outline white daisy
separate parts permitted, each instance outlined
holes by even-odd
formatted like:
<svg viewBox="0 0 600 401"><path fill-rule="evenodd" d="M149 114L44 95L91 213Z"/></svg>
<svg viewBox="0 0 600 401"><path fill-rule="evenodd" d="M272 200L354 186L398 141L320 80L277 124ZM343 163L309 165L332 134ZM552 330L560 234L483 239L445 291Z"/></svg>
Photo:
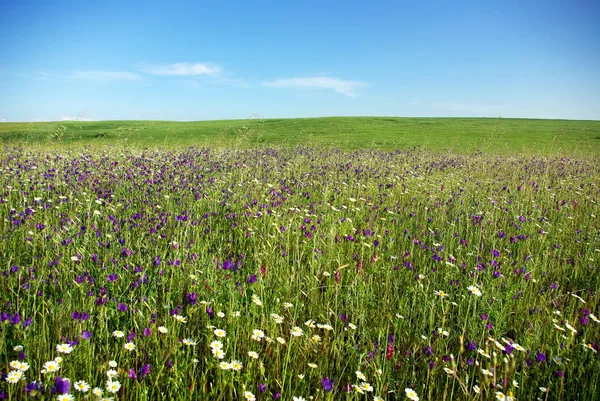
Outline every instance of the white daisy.
<svg viewBox="0 0 600 401"><path fill-rule="evenodd" d="M174 319L178 321L180 323L185 323L187 322L187 318L183 316L176 314L172 316L174 317Z"/></svg>
<svg viewBox="0 0 600 401"><path fill-rule="evenodd" d="M50 361L46 362L43 366L43 369L48 373L52 373L58 371L60 368L60 363L59 363L54 360L55 361Z"/></svg>
<svg viewBox="0 0 600 401"><path fill-rule="evenodd" d="M212 349L213 356L214 356L219 359L223 359L225 356L225 352L221 349Z"/></svg>
<svg viewBox="0 0 600 401"><path fill-rule="evenodd" d="M243 365L240 361L236 360L232 360L230 364L230 368L235 371L238 371L242 369Z"/></svg>
<svg viewBox="0 0 600 401"><path fill-rule="evenodd" d="M195 346L197 344L194 340L189 338L186 338L182 340L183 344L189 346Z"/></svg>
<svg viewBox="0 0 600 401"><path fill-rule="evenodd" d="M73 347L69 344L58 344L56 347L57 352L62 353L70 354L73 350Z"/></svg>
<svg viewBox="0 0 600 401"><path fill-rule="evenodd" d="M470 285L467 289L469 293L478 296L482 296L482 294L481 290L477 287L473 285L471 287Z"/></svg>
<svg viewBox="0 0 600 401"><path fill-rule="evenodd" d="M111 393L115 393L118 392L121 387L121 383L118 381L108 380L106 383L106 390Z"/></svg>
<svg viewBox="0 0 600 401"><path fill-rule="evenodd" d="M79 391L80 392L84 392L84 393L90 390L90 385L86 382L82 380L75 382L74 385L75 390Z"/></svg>
<svg viewBox="0 0 600 401"><path fill-rule="evenodd" d="M405 391L406 395L410 400L415 401L419 401L419 397L417 394L413 389L409 388L405 388Z"/></svg>
<svg viewBox="0 0 600 401"><path fill-rule="evenodd" d="M259 297L255 294L253 294L252 297L252 302L257 305L260 306L264 305L263 304Z"/></svg>
<svg viewBox="0 0 600 401"><path fill-rule="evenodd" d="M6 378L5 381L11 384L15 384L19 382L20 380L24 378L24 375L22 371L18 370L13 370L8 373Z"/></svg>

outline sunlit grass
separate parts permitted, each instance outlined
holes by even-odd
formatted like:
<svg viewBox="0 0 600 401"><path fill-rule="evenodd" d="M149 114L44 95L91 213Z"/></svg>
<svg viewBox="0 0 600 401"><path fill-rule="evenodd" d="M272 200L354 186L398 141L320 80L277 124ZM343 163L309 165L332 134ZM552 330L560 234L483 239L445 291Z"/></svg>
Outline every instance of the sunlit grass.
<svg viewBox="0 0 600 401"><path fill-rule="evenodd" d="M520 153L532 156L593 155L600 151L600 121L542 120L528 119L480 118L409 118L387 117L329 117L325 118L281 119L257 119L187 122L159 121L73 121L38 123L0 123L0 144L15 146L56 145L63 147L73 147L107 145L154 147L207 146L247 148L273 146L313 146L327 148L358 149L405 149L416 148L434 151L451 151L456 154L471 154L477 152L500 154Z"/></svg>

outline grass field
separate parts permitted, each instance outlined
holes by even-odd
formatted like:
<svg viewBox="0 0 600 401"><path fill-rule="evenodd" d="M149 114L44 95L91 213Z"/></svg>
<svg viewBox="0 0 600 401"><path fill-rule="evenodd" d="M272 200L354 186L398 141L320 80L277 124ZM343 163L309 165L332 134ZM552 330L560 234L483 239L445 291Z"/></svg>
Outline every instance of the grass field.
<svg viewBox="0 0 600 401"><path fill-rule="evenodd" d="M14 145L55 143L63 146L96 145L180 146L185 145L250 147L276 145L290 146L301 145L336 147L343 149L405 149L417 147L435 151L446 150L464 154L479 151L505 154L510 153L555 155L560 154L598 154L600 150L600 121L539 120L517 119L462 118L394 118L372 117L338 117L332 118L280 119L265 119L189 122L137 121L68 122L44 123L0 123L0 143Z"/></svg>
<svg viewBox="0 0 600 401"><path fill-rule="evenodd" d="M195 123L131 122L1 124L0 193L0 399L83 400L283 400L287 401L474 400L597 400L600 393L600 197L599 122L529 120L330 118L301 120L225 121Z"/></svg>

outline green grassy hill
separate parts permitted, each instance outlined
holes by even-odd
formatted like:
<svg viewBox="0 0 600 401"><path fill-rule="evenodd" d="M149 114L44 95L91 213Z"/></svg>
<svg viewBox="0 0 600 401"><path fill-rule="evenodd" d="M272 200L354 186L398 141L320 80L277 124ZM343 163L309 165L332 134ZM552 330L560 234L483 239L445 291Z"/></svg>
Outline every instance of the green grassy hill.
<svg viewBox="0 0 600 401"><path fill-rule="evenodd" d="M0 143L7 145L38 145L58 144L68 146L121 144L152 147L156 146L207 145L248 147L276 145L290 146L301 145L336 147L344 149L370 148L389 149L421 147L433 150L449 150L460 153L482 152L503 153L580 154L600 154L600 121L469 118L396 118L374 117L330 117L326 118L202 121L198 122L146 121L55 122L45 123L0 123Z"/></svg>

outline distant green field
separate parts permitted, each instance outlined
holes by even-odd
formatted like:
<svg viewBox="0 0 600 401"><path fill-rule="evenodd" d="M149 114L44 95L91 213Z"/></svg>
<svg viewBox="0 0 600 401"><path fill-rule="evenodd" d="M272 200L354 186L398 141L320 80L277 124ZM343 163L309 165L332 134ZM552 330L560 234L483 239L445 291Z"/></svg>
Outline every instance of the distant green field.
<svg viewBox="0 0 600 401"><path fill-rule="evenodd" d="M53 122L47 123L0 123L0 143L7 145L40 145L57 144L62 146L101 145L117 144L154 147L159 146L179 146L183 145L248 147L281 145L285 146L306 145L347 149L371 148L378 149L402 149L418 147L436 151L451 151L459 153L470 153L480 151L487 153L565 154L600 154L600 121L469 118L396 118L374 117L327 117L329 118L228 120L192 122L148 121Z"/></svg>

